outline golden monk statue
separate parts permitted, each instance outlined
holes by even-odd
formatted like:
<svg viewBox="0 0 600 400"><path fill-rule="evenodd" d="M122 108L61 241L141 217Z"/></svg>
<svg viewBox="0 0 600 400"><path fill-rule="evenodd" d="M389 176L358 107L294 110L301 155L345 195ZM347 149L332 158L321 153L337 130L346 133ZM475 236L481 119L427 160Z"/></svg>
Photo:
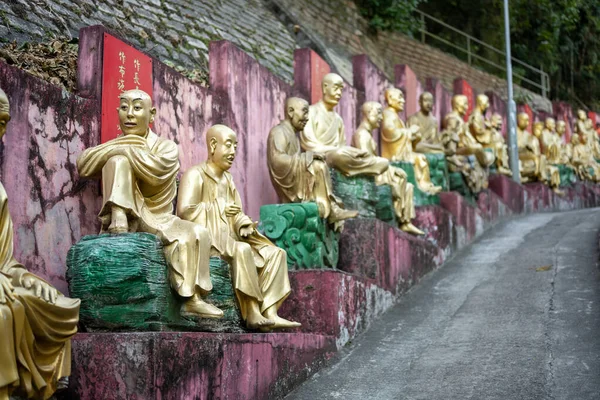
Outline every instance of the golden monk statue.
<svg viewBox="0 0 600 400"><path fill-rule="evenodd" d="M414 207L413 196L414 188L412 184L408 182L406 172L399 168L390 166L385 172L375 177L375 181L377 185L388 185L391 187L394 206L395 214L400 224L400 229L406 232L417 235L422 235L424 232L415 227L411 221L416 216ZM373 130L380 127L383 115L382 105L376 102L366 102L362 107L362 120L352 139L352 146L368 152L372 157L377 157L377 145L372 136Z"/></svg>
<svg viewBox="0 0 600 400"><path fill-rule="evenodd" d="M410 116L407 120L407 126L418 125L420 135L415 135L413 142L413 150L420 153L444 153L444 147L441 142L438 131L438 121L432 113L434 101L433 96L430 92L425 92L420 95L419 100L420 110L416 113Z"/></svg>
<svg viewBox="0 0 600 400"><path fill-rule="evenodd" d="M496 159L497 172L508 176L512 176L512 171L510 170L507 145L501 132L502 131L503 119L499 113L494 113L490 120L492 149L493 149Z"/></svg>
<svg viewBox="0 0 600 400"><path fill-rule="evenodd" d="M80 300L65 297L46 281L31 273L13 257L13 225L9 212L7 195L4 188L0 182L0 400L8 400L11 393L26 398L49 399L55 391L66 387L71 370L71 344L70 339L77 331ZM5 133L10 117L9 101L5 93L0 89L0 139Z"/></svg>
<svg viewBox="0 0 600 400"><path fill-rule="evenodd" d="M270 131L267 144L267 159L271 180L281 200L286 203L315 201L318 207L320 216L327 219L330 224L339 227L341 221L357 216L358 211L343 209L343 202L334 195L329 169L325 161L326 157L324 154L310 151L302 152L297 132L301 132L307 124L309 108L308 101L293 97L286 100L286 119L282 121Z"/></svg>
<svg viewBox="0 0 600 400"><path fill-rule="evenodd" d="M463 95L455 95L452 99L452 111L444 117L443 124L442 140L446 149L446 158L448 162L449 168L452 172L462 172L466 182L472 192L477 193L488 187L488 174L486 169L489 164L482 166L480 159L485 162L489 161L488 157L483 150L482 146L474 140L468 131L468 125L463 121L468 108L468 98ZM465 135L470 136L469 141L469 147L465 147ZM476 159L472 160L467 159L469 155L474 155Z"/></svg>
<svg viewBox="0 0 600 400"><path fill-rule="evenodd" d="M288 273L286 252L273 244L256 230L256 224L243 211L240 197L229 171L235 158L237 146L237 137L234 131L223 125L214 125L206 132L206 141L208 149L208 160L187 170L181 178L178 196L177 213L181 218L205 226L209 231L213 250L231 265L233 286L239 304L242 317L246 322L248 328L268 330L298 327L299 323L286 320L278 316L277 311L291 291Z"/></svg>
<svg viewBox="0 0 600 400"><path fill-rule="evenodd" d="M556 133L558 137L558 141L560 144L560 152L559 163L565 165L570 164L570 160L572 153L572 147L568 144L564 144L566 129L566 122L563 120L558 120L556 123Z"/></svg>
<svg viewBox="0 0 600 400"><path fill-rule="evenodd" d="M365 175L378 175L387 169L388 163L381 159L372 157L366 152L346 145L343 120L334 110L341 98L344 85L343 79L338 74L330 73L323 78L322 85L323 99L309 107L308 122L300 134L300 140L303 150L324 154L328 165L338 170L346 176Z"/></svg>
<svg viewBox="0 0 600 400"><path fill-rule="evenodd" d="M440 186L436 186L431 183L429 165L424 154L417 153L413 151L413 142L418 142L421 138L419 125L414 125L407 128L404 123L400 118L398 113L404 110L405 101L404 96L401 90L396 88L388 88L385 92L385 96L388 106L383 113L383 122L381 132L382 152L382 156L392 161L408 162L414 165L415 177L416 182L419 189L426 193L432 194L436 194L440 192L442 188Z"/></svg>
<svg viewBox="0 0 600 400"><path fill-rule="evenodd" d="M528 113L520 113L517 117L517 141L519 154L521 179L523 183L535 181L539 181L547 183L553 190L557 194L561 195L564 193L559 189L560 183L560 173L557 167L548 164L545 156L541 152L539 140L536 136L529 133L528 128L530 121Z"/></svg>
<svg viewBox="0 0 600 400"><path fill-rule="evenodd" d="M600 159L600 143L598 139L598 134L594 128L592 119L587 118L585 124L587 135L587 139L588 145L591 149L595 159Z"/></svg>
<svg viewBox="0 0 600 400"><path fill-rule="evenodd" d="M600 165L595 160L591 149L587 142L588 140L588 135L584 134L577 134L572 137L573 152L572 159L572 163L576 170L581 180L589 180L595 182L600 182Z"/></svg>
<svg viewBox="0 0 600 400"><path fill-rule="evenodd" d="M554 118L548 117L545 121L544 127L541 133L541 143L543 151L549 164L559 164L561 157L561 147L562 143L559 137L556 133L556 122Z"/></svg>
<svg viewBox="0 0 600 400"><path fill-rule="evenodd" d="M494 138L494 133L491 122L485 118L485 114L489 106L489 97L483 94L479 94L476 99L476 106L468 119L468 127L460 137L459 148L468 149L470 154L475 154L481 165L485 167L492 165L498 156L497 152L503 152L502 143L495 143ZM511 170L500 164L497 167L499 173L506 175L512 175ZM481 150L486 149L494 150L491 154Z"/></svg>
<svg viewBox="0 0 600 400"><path fill-rule="evenodd" d="M175 141L159 138L148 126L153 122L156 111L148 94L138 89L122 92L118 110L122 135L105 143L84 151L76 161L80 177L102 179L103 193L103 205L99 215L101 222L101 232L117 233L134 232L148 232L154 234L162 241L166 258L169 265L169 280L174 291L185 300L181 309L181 315L194 317L221 318L223 311L201 300L212 288L209 272L210 239L207 230L200 225L185 221L173 215L173 202L177 193L176 178L179 170L178 149Z"/></svg>

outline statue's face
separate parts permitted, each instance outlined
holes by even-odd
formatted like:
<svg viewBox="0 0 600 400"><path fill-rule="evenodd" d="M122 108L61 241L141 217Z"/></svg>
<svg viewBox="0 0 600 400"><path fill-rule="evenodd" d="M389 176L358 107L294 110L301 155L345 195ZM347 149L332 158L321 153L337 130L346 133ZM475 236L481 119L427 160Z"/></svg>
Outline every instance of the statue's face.
<svg viewBox="0 0 600 400"><path fill-rule="evenodd" d="M468 109L468 98L465 96L460 96L457 100L455 104L456 104L456 112L460 115L465 115Z"/></svg>
<svg viewBox="0 0 600 400"><path fill-rule="evenodd" d="M577 112L578 119L583 120L581 121L586 120L587 116L586 112L585 111L580 109Z"/></svg>
<svg viewBox="0 0 600 400"><path fill-rule="evenodd" d="M530 120L529 115L525 113L522 113L518 115L518 125L519 129L524 130L525 130L528 128Z"/></svg>
<svg viewBox="0 0 600 400"><path fill-rule="evenodd" d="M420 106L422 111L426 113L430 113L433 109L433 96L429 94L426 94L421 97Z"/></svg>
<svg viewBox="0 0 600 400"><path fill-rule="evenodd" d="M502 128L503 121L501 116L495 115L494 115L491 120L492 125L496 130L500 131Z"/></svg>
<svg viewBox="0 0 600 400"><path fill-rule="evenodd" d="M210 158L211 162L217 166L221 170L226 171L230 169L235 158L238 143L237 141L237 137L234 131L223 126L210 140L211 153Z"/></svg>
<svg viewBox="0 0 600 400"><path fill-rule="evenodd" d="M559 136L563 136L566 131L566 125L565 121L558 121L556 125L556 131Z"/></svg>
<svg viewBox="0 0 600 400"><path fill-rule="evenodd" d="M5 111L1 111L0 114L0 137L1 139L6 132L6 131L9 120L10 122L11 117L9 113Z"/></svg>
<svg viewBox="0 0 600 400"><path fill-rule="evenodd" d="M372 107L369 111L366 117L370 125L374 128L378 128L381 124L383 117L382 107Z"/></svg>
<svg viewBox="0 0 600 400"><path fill-rule="evenodd" d="M387 101L389 106L395 109L396 111L401 112L404 110L405 100L402 91L398 90L392 90L388 92Z"/></svg>
<svg viewBox="0 0 600 400"><path fill-rule="evenodd" d="M136 90L132 90L123 93L120 98L120 104L118 109L121 131L126 135L132 135L145 136L149 130L149 125L153 122L156 111L152 106L151 100L149 96L143 92Z"/></svg>
<svg viewBox="0 0 600 400"><path fill-rule="evenodd" d="M297 102L292 105L288 110L288 116L290 120L292 125L296 131L302 131L308 122L309 106L307 102Z"/></svg>
<svg viewBox="0 0 600 400"><path fill-rule="evenodd" d="M534 124L533 130L533 134L539 139L541 136L541 135L543 128L543 124L544 123L538 122Z"/></svg>
<svg viewBox="0 0 600 400"><path fill-rule="evenodd" d="M587 119L585 123L585 127L588 129L593 129L593 121L591 119Z"/></svg>
<svg viewBox="0 0 600 400"><path fill-rule="evenodd" d="M482 112L485 112L489 107L489 98L486 96L481 96L477 98L478 104Z"/></svg>
<svg viewBox="0 0 600 400"><path fill-rule="evenodd" d="M549 118L545 120L545 125L548 130L553 131L555 130L555 120L551 118Z"/></svg>
<svg viewBox="0 0 600 400"><path fill-rule="evenodd" d="M333 75L323 81L323 101L328 104L337 105L342 97L342 93L344 88L344 84L342 78L337 75Z"/></svg>

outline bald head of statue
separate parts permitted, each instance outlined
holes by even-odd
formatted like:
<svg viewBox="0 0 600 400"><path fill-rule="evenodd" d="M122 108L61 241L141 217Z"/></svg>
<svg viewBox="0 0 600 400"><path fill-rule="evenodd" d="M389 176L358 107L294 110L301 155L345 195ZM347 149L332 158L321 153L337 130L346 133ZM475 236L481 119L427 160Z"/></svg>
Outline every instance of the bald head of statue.
<svg viewBox="0 0 600 400"><path fill-rule="evenodd" d="M5 92L0 88L0 138L6 133L7 125L11 118L10 113L10 106L8 98Z"/></svg>
<svg viewBox="0 0 600 400"><path fill-rule="evenodd" d="M150 129L150 124L154 121L156 110L152 105L152 101L149 94L141 90L136 89L125 91L119 96L119 106L118 111L121 131L126 135L135 135L145 137L148 133Z"/></svg>
<svg viewBox="0 0 600 400"><path fill-rule="evenodd" d="M226 171L230 169L236 156L237 145L238 145L236 133L231 129L225 125L217 124L208 129L206 133L206 141L208 152L208 156L209 162L222 171Z"/></svg>
<svg viewBox="0 0 600 400"><path fill-rule="evenodd" d="M369 101L364 103L361 108L363 121L368 121L368 122L372 128L378 128L381 124L383 117L383 109L381 104L373 101Z"/></svg>
<svg viewBox="0 0 600 400"><path fill-rule="evenodd" d="M517 124L518 128L524 131L529 127L530 119L529 115L524 112L522 112L518 114L517 119Z"/></svg>
<svg viewBox="0 0 600 400"><path fill-rule="evenodd" d="M302 131L308 122L309 104L306 100L296 97L287 98L285 108L286 118L291 124L296 131Z"/></svg>
<svg viewBox="0 0 600 400"><path fill-rule="evenodd" d="M487 95L483 94L479 94L476 99L476 103L478 108L483 112L485 113L485 112L489 107L489 99Z"/></svg>
<svg viewBox="0 0 600 400"><path fill-rule="evenodd" d="M423 114L428 115L433 109L433 105L434 101L432 93L428 92L423 92L419 97L419 101L420 109Z"/></svg>
<svg viewBox="0 0 600 400"><path fill-rule="evenodd" d="M468 100L467 96L458 94L460 95L454 95L451 102L452 108L455 111L461 116L465 115L468 109Z"/></svg>
<svg viewBox="0 0 600 400"><path fill-rule="evenodd" d="M402 112L404 109L405 101L403 91L397 88L392 87L385 90L385 99L388 105L388 106L392 108L398 112Z"/></svg>
<svg viewBox="0 0 600 400"><path fill-rule="evenodd" d="M344 83L342 77L337 74L333 73L328 73L323 79L321 84L323 97L323 102L331 106L336 106L339 102L341 98L344 87Z"/></svg>

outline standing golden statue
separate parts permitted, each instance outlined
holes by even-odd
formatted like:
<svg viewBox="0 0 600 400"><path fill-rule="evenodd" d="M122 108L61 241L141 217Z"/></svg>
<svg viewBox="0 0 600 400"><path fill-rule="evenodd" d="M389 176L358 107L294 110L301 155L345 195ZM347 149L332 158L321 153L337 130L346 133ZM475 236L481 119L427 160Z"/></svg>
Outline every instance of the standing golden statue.
<svg viewBox="0 0 600 400"><path fill-rule="evenodd" d="M70 339L77 331L80 300L65 297L46 281L31 273L13 257L13 226L8 207L8 198L3 186L0 182L0 400L8 400L11 393L26 398L49 399L55 391L66 387L71 370L71 344ZM10 117L9 101L5 93L0 88L0 138L5 134Z"/></svg>
<svg viewBox="0 0 600 400"><path fill-rule="evenodd" d="M208 149L208 160L187 170L181 178L178 195L177 214L182 218L208 228L211 237L212 249L231 265L233 285L240 308L242 317L246 322L248 328L259 328L266 330L299 327L299 323L286 320L278 316L277 311L291 291L288 273L286 252L276 246L256 230L256 224L243 212L241 200L229 171L235 158L237 147L237 137L234 131L223 125L214 125L206 132L206 141Z"/></svg>
<svg viewBox="0 0 600 400"><path fill-rule="evenodd" d="M316 153L324 154L328 165L338 170L347 176L364 175L378 175L387 169L388 165L383 159L371 157L367 152L346 145L343 120L334 110L341 98L344 85L343 79L338 74L330 73L322 79L322 89L323 99L309 107L308 122L300 134L301 145L304 150Z"/></svg>
<svg viewBox="0 0 600 400"><path fill-rule="evenodd" d="M425 233L412 225L412 219L416 216L413 199L414 195L414 188L412 184L408 182L406 172L399 168L390 166L385 172L375 177L376 185L389 185L391 188L395 214L400 224L400 229L408 233L420 235ZM383 116L382 105L376 102L366 102L362 107L362 120L352 139L352 146L365 151L374 157L377 157L377 145L372 136L372 131L380 127Z"/></svg>
<svg viewBox="0 0 600 400"><path fill-rule="evenodd" d="M444 117L443 124L442 140L446 149L446 156L449 168L451 172L462 172L466 182L472 192L477 193L487 188L488 184L487 162L493 162L493 157L485 153L481 144L477 143L468 130L468 125L463 121L468 108L468 98L464 95L455 95L452 99L452 111ZM468 155L474 155L475 159L469 160Z"/></svg>
<svg viewBox="0 0 600 400"><path fill-rule="evenodd" d="M309 105L307 101L293 97L286 100L286 119L282 121L270 131L267 144L267 159L271 180L281 200L286 203L314 201L318 207L320 216L327 219L330 224L339 227L341 222L346 219L355 217L359 211L343 209L343 202L334 195L329 169L325 161L326 157L324 154L310 151L302 152L300 142L297 133L302 131L308 122Z"/></svg>
<svg viewBox="0 0 600 400"><path fill-rule="evenodd" d="M413 141L413 150L420 153L444 153L444 147L441 142L438 130L438 121L432 113L434 101L433 96L430 92L424 92L419 97L420 110L416 113L410 116L407 120L407 126L410 127L414 125L418 126L420 135L414 135L417 137Z"/></svg>
<svg viewBox="0 0 600 400"><path fill-rule="evenodd" d="M87 149L78 157L77 166L80 177L102 179L103 193L103 205L99 215L101 222L101 232L117 233L134 232L148 232L156 235L164 245L164 252L169 265L169 280L174 291L185 300L181 309L181 315L196 317L221 318L224 312L201 300L212 288L209 272L210 237L207 231L200 225L185 221L173 215L173 202L177 193L176 177L179 170L178 151L176 143L170 140L159 138L148 126L153 122L156 111L148 94L139 89L122 92L118 110L122 135L103 144Z"/></svg>
<svg viewBox="0 0 600 400"><path fill-rule="evenodd" d="M388 88L385 92L385 96L388 107L383 112L383 122L381 132L382 152L382 156L392 161L400 161L410 163L414 165L415 177L416 182L419 189L426 193L432 194L436 194L440 192L442 188L440 186L436 186L431 183L429 165L424 154L417 153L413 151L413 143L420 140L420 128L417 124L407 128L404 123L400 118L398 113L404 110L405 101L404 96L401 90L396 88Z"/></svg>

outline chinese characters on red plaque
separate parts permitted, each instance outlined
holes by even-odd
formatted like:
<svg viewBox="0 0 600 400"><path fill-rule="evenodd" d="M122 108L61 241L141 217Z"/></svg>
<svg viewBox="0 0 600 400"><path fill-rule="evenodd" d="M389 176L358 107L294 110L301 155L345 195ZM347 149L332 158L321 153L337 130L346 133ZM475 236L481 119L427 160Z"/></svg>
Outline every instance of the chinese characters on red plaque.
<svg viewBox="0 0 600 400"><path fill-rule="evenodd" d="M141 89L152 96L152 59L139 51L110 35L105 33L104 38L102 97L102 114L101 139L102 143L115 138L120 134L119 121L117 110L119 103L119 96L124 91L134 89Z"/></svg>

